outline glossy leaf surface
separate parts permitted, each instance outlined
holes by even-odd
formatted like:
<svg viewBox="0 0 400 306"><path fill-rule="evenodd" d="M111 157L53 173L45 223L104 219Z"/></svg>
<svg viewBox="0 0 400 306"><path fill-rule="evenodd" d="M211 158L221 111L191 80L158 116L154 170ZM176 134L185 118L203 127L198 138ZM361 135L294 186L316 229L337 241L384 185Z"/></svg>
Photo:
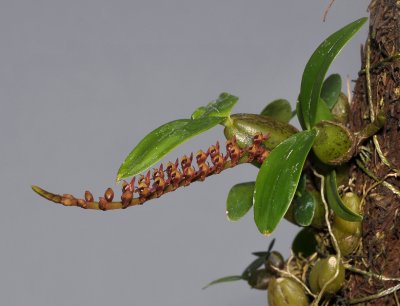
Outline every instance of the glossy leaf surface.
<svg viewBox="0 0 400 306"><path fill-rule="evenodd" d="M306 158L310 150L316 135L316 130L309 130L295 134L280 144L274 149L263 163L257 176L254 194L254 214L255 222L260 232L265 235L271 234L285 214L294 196Z"/></svg>
<svg viewBox="0 0 400 306"><path fill-rule="evenodd" d="M268 116L285 123L288 123L292 117L292 111L290 103L285 99L278 99L271 102L264 108L260 114L263 115Z"/></svg>
<svg viewBox="0 0 400 306"><path fill-rule="evenodd" d="M293 201L293 205L294 205L293 209L294 219L297 224L301 226L306 226L310 225L313 219L315 213L315 209L316 205L313 196L308 191L304 190L301 194L300 196L296 196Z"/></svg>
<svg viewBox="0 0 400 306"><path fill-rule="evenodd" d="M367 18L361 18L351 23L334 33L321 43L312 55L305 67L302 78L299 99L301 110L306 128L309 129L313 127L315 123L318 100L320 98L321 88L326 74L332 62L347 42L348 42L367 20Z"/></svg>
<svg viewBox="0 0 400 306"><path fill-rule="evenodd" d="M333 74L326 78L322 86L320 97L324 100L329 108L331 110L336 103L338 99L341 89L342 82L341 77L339 74Z"/></svg>
<svg viewBox="0 0 400 306"><path fill-rule="evenodd" d="M117 176L117 181L127 177L136 175L147 169L156 163L173 149L194 136L206 131L225 120L225 117L207 117L193 120L191 119L182 119L173 121L163 125L146 135L130 153L120 167Z"/></svg>
<svg viewBox="0 0 400 306"><path fill-rule="evenodd" d="M230 221L237 221L247 213L253 204L253 198L254 188L255 182L248 182L244 183L241 183L233 186L230 190L227 199L226 210L227 216Z"/></svg>
<svg viewBox="0 0 400 306"><path fill-rule="evenodd" d="M119 168L117 176L117 182L125 178L136 175L144 171L156 163L173 149L189 139L199 134L208 130L218 124L223 122L230 114L231 110L238 100L236 96L231 95L227 93L221 93L217 100L210 102L207 106L198 108L192 115L192 119L182 119L173 121L165 124L154 130L145 136L130 153Z"/></svg>
<svg viewBox="0 0 400 306"><path fill-rule="evenodd" d="M334 212L338 216L348 221L362 221L362 216L354 212L347 207L342 201L338 193L337 189L336 178L336 173L333 169L325 178L325 185L327 200L330 207Z"/></svg>
<svg viewBox="0 0 400 306"><path fill-rule="evenodd" d="M225 118L229 116L233 107L238 101L238 97L232 95L227 93L221 93L217 100L211 102L206 106L200 107L193 112L191 116L192 119L196 119L210 117L225 117Z"/></svg>

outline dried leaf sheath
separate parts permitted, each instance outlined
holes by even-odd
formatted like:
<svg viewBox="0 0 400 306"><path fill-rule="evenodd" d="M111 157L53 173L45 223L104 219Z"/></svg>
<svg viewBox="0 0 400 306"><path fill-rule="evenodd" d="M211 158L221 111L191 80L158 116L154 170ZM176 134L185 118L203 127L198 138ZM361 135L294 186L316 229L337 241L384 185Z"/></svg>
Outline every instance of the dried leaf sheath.
<svg viewBox="0 0 400 306"><path fill-rule="evenodd" d="M113 201L114 193L112 189L108 188L105 192L104 196L99 198L99 201L94 201L93 195L88 191L85 192L84 198L77 198L69 194L60 195L51 193L37 186L32 186L32 189L41 196L50 201L68 206L76 206L87 209L104 210L123 209L128 207L142 204L147 201L159 197L164 194L173 191L182 186L187 186L193 182L198 181L202 181L207 177L240 164L254 162L262 163L269 153L261 143L267 139L268 135L257 134L253 139L252 144L244 148L240 148L236 142L235 138L226 142L226 155L224 156L220 151L219 142L215 145L210 146L206 152L199 150L195 156L197 167L192 167L193 153L189 156L184 156L179 160L174 163L169 162L164 170L163 165L152 171L148 171L146 175L141 175L138 180L136 186L136 177L133 177L130 183L124 182L122 189L121 201Z"/></svg>

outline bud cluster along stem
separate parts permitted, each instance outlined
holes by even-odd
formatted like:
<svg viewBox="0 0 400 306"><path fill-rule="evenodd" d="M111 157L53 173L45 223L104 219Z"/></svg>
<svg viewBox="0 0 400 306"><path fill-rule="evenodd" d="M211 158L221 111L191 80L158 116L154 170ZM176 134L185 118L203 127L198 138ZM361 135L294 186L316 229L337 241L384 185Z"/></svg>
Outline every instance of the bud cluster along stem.
<svg viewBox="0 0 400 306"><path fill-rule="evenodd" d="M268 135L256 134L253 138L252 143L244 148L240 148L236 141L236 137L226 142L226 154L222 155L218 141L215 145L210 146L206 152L200 150L193 156L193 152L189 157L185 155L181 159L177 159L175 163L169 162L165 168L161 165L152 171L148 171L146 175L140 175L136 184L136 177L133 177L130 183L124 181L122 185L122 190L121 201L113 201L114 197L114 192L111 188L107 188L103 197L100 197L98 201L94 201L94 197L90 191L85 192L84 198L77 198L69 194L58 195L47 191L37 186L32 186L32 189L41 196L53 202L61 204L65 206L77 206L85 209L104 210L123 209L131 206L140 205L149 200L157 198L166 193L173 191L182 186L187 186L193 182L198 181L203 181L207 177L240 164L254 162L262 163L269 153L262 144L268 137ZM193 157L196 158L197 167L192 166Z"/></svg>

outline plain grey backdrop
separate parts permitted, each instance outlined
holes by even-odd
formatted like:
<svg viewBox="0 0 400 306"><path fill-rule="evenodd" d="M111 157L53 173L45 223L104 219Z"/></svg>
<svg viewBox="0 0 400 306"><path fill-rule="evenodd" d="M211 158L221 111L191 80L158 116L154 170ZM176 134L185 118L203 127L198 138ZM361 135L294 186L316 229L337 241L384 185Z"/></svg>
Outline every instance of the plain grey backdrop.
<svg viewBox="0 0 400 306"><path fill-rule="evenodd" d="M87 188L100 197L107 187L113 187L117 168L135 144L148 132L165 122L190 116L193 110L216 98L220 92L226 91L241 97L233 112L257 113L272 99L285 98L295 103L304 66L316 46L331 33L355 19L367 16L367 0L336 0L324 24L321 18L328 1L314 1L160 0L127 1L83 0L56 1L0 0L0 135L1 139L0 306L108 305L168 306L189 305L266 305L266 292L249 289L245 282L225 284L201 290L205 284L218 277L239 273L253 258L250 252L265 250L272 238L276 238L276 248L288 257L290 250L290 241L298 229L284 221L270 238L259 234L252 219L252 212L235 224L227 221L225 215L225 198L232 184L254 179L257 172L253 166L241 166L138 207L112 212L98 212L60 206L44 200L31 191L30 184L36 184L53 192L81 195ZM365 39L365 28L341 53L331 70L354 79L360 66L359 47ZM191 140L168 156L165 161L224 140L222 128L218 127Z"/></svg>

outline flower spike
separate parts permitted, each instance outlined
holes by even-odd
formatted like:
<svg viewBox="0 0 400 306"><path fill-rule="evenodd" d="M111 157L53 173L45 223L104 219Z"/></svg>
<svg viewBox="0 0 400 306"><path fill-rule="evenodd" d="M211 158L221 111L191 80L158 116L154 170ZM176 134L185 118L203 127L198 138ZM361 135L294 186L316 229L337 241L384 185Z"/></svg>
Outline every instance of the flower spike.
<svg viewBox="0 0 400 306"><path fill-rule="evenodd" d="M99 198L99 201L94 201L94 197L90 191L86 191L83 198L77 198L69 194L60 195L51 193L37 186L32 186L32 189L38 194L48 200L66 206L76 206L86 209L103 210L124 209L131 206L140 205L149 200L157 198L182 186L187 186L196 181L203 181L209 176L220 173L222 171L244 163L250 163L255 160L261 164L270 153L262 146L262 142L268 138L268 135L257 134L250 145L244 148L240 148L234 138L226 142L226 155L224 156L220 151L220 146L218 142L214 145L210 146L206 152L199 150L195 156L197 165L197 168L192 165L193 153L189 155L176 160L175 163L169 162L165 168L165 171L162 164L157 168L147 172L145 176L140 174L137 185L135 188L136 177L133 177L130 183L124 182L122 186L122 190L121 201L113 201L114 197L114 192L111 188L107 188L103 196Z"/></svg>

